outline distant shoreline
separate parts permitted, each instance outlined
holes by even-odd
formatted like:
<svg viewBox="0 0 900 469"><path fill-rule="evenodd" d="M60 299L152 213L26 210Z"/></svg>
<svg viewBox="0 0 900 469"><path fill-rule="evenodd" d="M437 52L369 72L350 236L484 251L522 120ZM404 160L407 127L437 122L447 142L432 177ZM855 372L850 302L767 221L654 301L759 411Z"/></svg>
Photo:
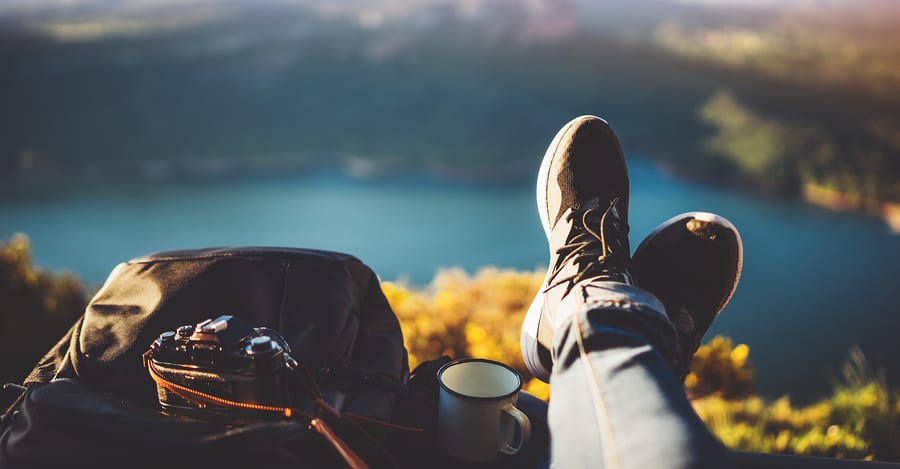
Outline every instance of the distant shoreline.
<svg viewBox="0 0 900 469"><path fill-rule="evenodd" d="M0 193L0 201L7 195L31 195L49 188L56 190L77 189L81 186L114 180L123 183L155 184L183 181L217 181L303 174L327 168L337 169L354 179L375 180L403 173L418 173L452 183L494 184L498 183L527 182L535 169L532 161L521 160L473 163L456 163L436 160L417 162L408 158L373 159L356 156L332 156L325 158L311 158L307 155L280 154L276 155L258 155L253 157L161 159L140 162L132 166L109 168L87 167L74 175L55 168L47 168L22 180L15 181ZM775 194L781 200L798 200L833 211L862 213L882 220L893 234L900 234L900 202L879 201L841 192L818 184L807 183L798 191L799 195ZM659 170L685 181L759 195L766 192L757 187L742 185L738 190L731 184L701 175L694 176L689 170L671 162L643 155L633 157L650 162ZM334 162L329 164L314 163L313 160Z"/></svg>
<svg viewBox="0 0 900 469"><path fill-rule="evenodd" d="M893 234L900 234L900 202L880 202L876 200L862 198L858 195L848 194L829 188L811 183L804 185L802 199L806 202L835 211L851 211L860 212L879 217L885 222Z"/></svg>

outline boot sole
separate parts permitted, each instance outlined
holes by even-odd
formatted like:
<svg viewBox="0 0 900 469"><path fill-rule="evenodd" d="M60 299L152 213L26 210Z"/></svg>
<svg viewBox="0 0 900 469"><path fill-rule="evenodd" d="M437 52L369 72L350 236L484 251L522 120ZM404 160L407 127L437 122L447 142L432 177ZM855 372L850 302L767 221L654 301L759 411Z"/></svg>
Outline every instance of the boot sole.
<svg viewBox="0 0 900 469"><path fill-rule="evenodd" d="M742 273L743 261L743 246L742 239L738 230L729 220L719 215L709 212L696 211L692 212L688 212L672 217L661 224L649 234L641 243L635 251L635 258L643 248L653 243L656 237L671 226L680 223L686 223L691 220L697 220L717 225L734 234L737 245L737 256L735 277L722 302L718 310L714 312L713 317L718 315L731 299L737 287ZM649 292L656 295L656 292Z"/></svg>

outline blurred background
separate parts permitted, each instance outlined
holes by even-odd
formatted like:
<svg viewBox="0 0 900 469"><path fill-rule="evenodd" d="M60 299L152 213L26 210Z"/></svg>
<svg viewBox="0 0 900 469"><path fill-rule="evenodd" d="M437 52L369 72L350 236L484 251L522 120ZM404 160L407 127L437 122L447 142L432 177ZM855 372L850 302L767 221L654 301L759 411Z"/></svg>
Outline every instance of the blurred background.
<svg viewBox="0 0 900 469"><path fill-rule="evenodd" d="M632 247L662 221L687 210L717 211L741 229L745 246L744 276L735 297L711 330L749 346L757 391L766 398L789 394L796 402L812 401L830 392L843 360L855 345L894 388L900 381L900 67L900 4L893 0L674 1L666 0L350 0L327 2L300 0L0 0L0 239L5 243L0 283L0 335L6 347L3 378L17 380L73 321L84 289L90 294L118 262L159 250L228 245L281 245L347 251L371 265L386 280L426 287L439 269L458 267L472 273L485 266L531 271L544 269L549 256L534 206L534 179L541 156L558 128L574 116L592 113L606 118L618 133L627 154L632 183ZM49 271L71 272L60 280Z"/></svg>

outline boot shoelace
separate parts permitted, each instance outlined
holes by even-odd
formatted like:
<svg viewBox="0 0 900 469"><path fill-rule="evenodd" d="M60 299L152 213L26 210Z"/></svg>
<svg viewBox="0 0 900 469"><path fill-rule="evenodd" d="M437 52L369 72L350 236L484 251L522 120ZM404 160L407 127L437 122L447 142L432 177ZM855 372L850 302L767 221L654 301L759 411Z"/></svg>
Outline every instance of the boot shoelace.
<svg viewBox="0 0 900 469"><path fill-rule="evenodd" d="M584 263L581 269L575 274L556 280L545 288L544 292L564 283L569 282L564 296L568 294L576 284L585 279L596 276L612 278L619 276L628 278L626 272L630 266L628 254L619 252L627 249L619 243L612 243L616 239L607 240L605 226L619 199L615 198L610 203L601 216L596 231L587 220L601 209L595 207L589 208L581 212L573 211L567 217L569 221L575 222L580 215L580 228L578 233L556 251L558 255L568 252L556 265L550 276L552 278L556 276L563 270L564 266L571 262ZM613 229L622 231L627 235L627 225L623 230L616 215L612 216Z"/></svg>

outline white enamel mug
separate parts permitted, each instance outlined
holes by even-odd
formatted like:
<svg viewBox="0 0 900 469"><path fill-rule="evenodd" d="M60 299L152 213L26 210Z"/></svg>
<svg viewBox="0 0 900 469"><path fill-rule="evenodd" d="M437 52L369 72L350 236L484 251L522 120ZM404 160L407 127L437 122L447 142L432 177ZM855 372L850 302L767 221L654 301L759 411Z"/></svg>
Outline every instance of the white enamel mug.
<svg viewBox="0 0 900 469"><path fill-rule="evenodd" d="M514 369L502 363L484 359L462 359L447 363L438 371L437 376L440 386L437 435L439 447L450 456L466 462L484 462L496 460L504 454L512 455L520 451L530 436L530 422L527 416L514 406L522 385L521 377Z"/></svg>

